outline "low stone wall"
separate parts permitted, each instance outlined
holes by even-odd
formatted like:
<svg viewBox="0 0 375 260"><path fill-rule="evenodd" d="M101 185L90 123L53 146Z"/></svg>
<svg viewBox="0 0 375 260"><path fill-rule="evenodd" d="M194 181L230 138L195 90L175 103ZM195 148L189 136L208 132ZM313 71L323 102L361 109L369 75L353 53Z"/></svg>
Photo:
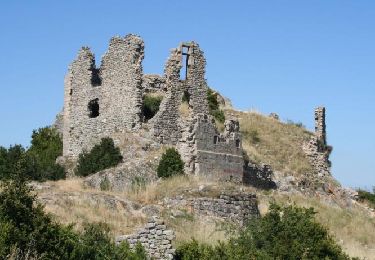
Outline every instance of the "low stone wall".
<svg viewBox="0 0 375 260"><path fill-rule="evenodd" d="M248 220L255 217L259 217L259 213L257 199L255 194L248 194L241 193L237 194L221 194L219 198L201 198L193 199L190 201L193 210L195 214L205 215L209 215L222 218L224 219L228 219L241 225L242 225Z"/></svg>
<svg viewBox="0 0 375 260"><path fill-rule="evenodd" d="M127 241L130 245L131 248L134 248L138 242L142 244L149 255L151 259L174 259L175 249L172 248L172 241L175 237L173 230L168 230L163 221L156 216L152 216L149 220L145 227L139 230L136 234L126 235L120 236L116 238L117 245L123 241Z"/></svg>

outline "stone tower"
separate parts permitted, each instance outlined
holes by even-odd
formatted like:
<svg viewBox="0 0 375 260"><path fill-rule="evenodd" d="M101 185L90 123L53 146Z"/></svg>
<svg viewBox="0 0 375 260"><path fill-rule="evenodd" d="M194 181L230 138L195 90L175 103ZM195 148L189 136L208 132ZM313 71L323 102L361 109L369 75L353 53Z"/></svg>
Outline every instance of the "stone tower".
<svg viewBox="0 0 375 260"><path fill-rule="evenodd" d="M317 137L323 148L327 145L326 138L326 134L325 111L325 107L319 107L315 109L315 134Z"/></svg>
<svg viewBox="0 0 375 260"><path fill-rule="evenodd" d="M125 129L133 129L139 127L141 121L142 103L142 94L141 90L142 76L142 62L144 55L144 44L142 39L135 35L130 34L123 38L119 37L115 37L111 39L108 50L103 57L100 68L96 68L95 63L95 59L89 48L84 47L80 50L76 59L69 67L65 80L64 100L63 155L70 157L76 157L84 150L90 149L100 138Z"/></svg>

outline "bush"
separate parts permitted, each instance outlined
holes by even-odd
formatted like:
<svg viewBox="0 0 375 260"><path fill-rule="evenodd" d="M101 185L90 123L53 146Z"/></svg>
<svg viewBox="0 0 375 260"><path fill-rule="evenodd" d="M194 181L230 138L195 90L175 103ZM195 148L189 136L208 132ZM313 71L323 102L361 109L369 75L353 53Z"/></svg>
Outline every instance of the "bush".
<svg viewBox="0 0 375 260"><path fill-rule="evenodd" d="M77 167L75 171L76 175L83 176L87 176L96 172L115 166L122 161L123 158L118 147L115 147L114 144L113 139L109 138L102 138L100 144L94 146L90 152L84 152L79 155L79 158L77 163Z"/></svg>
<svg viewBox="0 0 375 260"><path fill-rule="evenodd" d="M244 230L240 231L238 236L233 237L226 243L221 243L217 246L202 245L194 241L184 244L177 249L177 259L262 259L288 259L292 260L305 259L350 259L334 241L328 233L327 229L314 221L313 217L315 213L312 208L308 209L291 206L282 208L276 205L271 205L270 210L265 216L259 219L250 221Z"/></svg>
<svg viewBox="0 0 375 260"><path fill-rule="evenodd" d="M370 204L372 208L375 208L375 187L373 187L373 191L372 193L364 190L360 189L357 190L359 198L360 201L364 202L364 201Z"/></svg>
<svg viewBox="0 0 375 260"><path fill-rule="evenodd" d="M156 96L146 95L144 96L143 113L144 117L146 121L154 117L157 112L159 111L160 104L162 100L162 96Z"/></svg>
<svg viewBox="0 0 375 260"><path fill-rule="evenodd" d="M209 107L209 111L210 113L218 122L223 123L224 123L225 119L224 111L220 110L219 104L217 100L217 94L213 92L210 88L208 88L207 93L207 99Z"/></svg>
<svg viewBox="0 0 375 260"><path fill-rule="evenodd" d="M27 155L31 157L35 164L35 170L31 179L40 181L49 180L54 180L63 179L66 177L64 168L61 166L56 164L56 160L58 156L62 155L63 144L60 136L56 129L49 127L45 127L33 131L32 135L31 146L27 151Z"/></svg>
<svg viewBox="0 0 375 260"><path fill-rule="evenodd" d="M23 175L27 179L40 181L51 180L56 180L65 178L65 173L64 168L55 163L57 157L62 154L62 141L56 130L48 127L44 127L33 131L31 145L29 149L27 150L20 145L11 146L7 149L3 147L0 147L0 179L9 179L13 178L15 174L15 170L21 159L25 162L22 163L23 169L18 173Z"/></svg>
<svg viewBox="0 0 375 260"><path fill-rule="evenodd" d="M168 148L164 154L163 154L158 166L157 171L158 176L164 178L170 177L177 174L183 174L184 172L184 164L182 160L180 155L176 149L172 148Z"/></svg>

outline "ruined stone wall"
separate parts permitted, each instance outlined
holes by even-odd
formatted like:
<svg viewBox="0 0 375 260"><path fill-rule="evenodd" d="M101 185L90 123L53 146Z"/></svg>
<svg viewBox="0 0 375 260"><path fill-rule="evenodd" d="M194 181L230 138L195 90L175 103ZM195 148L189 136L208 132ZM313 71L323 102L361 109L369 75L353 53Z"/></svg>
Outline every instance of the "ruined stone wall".
<svg viewBox="0 0 375 260"><path fill-rule="evenodd" d="M154 135L160 143L169 144L176 144L180 136L180 133L178 125L178 121L180 117L179 112L179 107L181 103L182 99L183 93L182 85L180 81L180 70L182 66L182 62L181 53L178 49L172 49L171 54L166 64L164 74L165 72L166 84L167 92L160 105L159 112L149 121L153 126L152 130Z"/></svg>
<svg viewBox="0 0 375 260"><path fill-rule="evenodd" d="M315 109L315 134L319 141L321 142L322 146L326 146L326 132L325 113L325 107L319 107Z"/></svg>
<svg viewBox="0 0 375 260"><path fill-rule="evenodd" d="M163 221L156 216L152 216L144 228L139 230L136 234L120 236L116 238L117 245L123 241L127 241L132 249L135 247L137 243L141 243L149 255L153 259L174 259L175 249L172 248L172 241L175 237L173 230L168 230Z"/></svg>
<svg viewBox="0 0 375 260"><path fill-rule="evenodd" d="M234 194L230 194L222 193L219 198L198 198L191 201L192 208L195 214L205 215L219 217L219 218L228 219L241 225L252 218L259 217L260 213L259 214L257 199L255 194L248 194L242 193Z"/></svg>
<svg viewBox="0 0 375 260"><path fill-rule="evenodd" d="M206 62L203 51L199 47L199 45L193 42L186 45L187 51L187 70L186 87L190 97L189 104L192 109L193 115L200 114L209 114L207 97L207 93L208 87L205 78L205 70ZM184 48L184 44L182 44L180 48Z"/></svg>
<svg viewBox="0 0 375 260"><path fill-rule="evenodd" d="M318 175L319 177L330 175L330 168L331 164L329 160L329 156L332 150L332 146L327 146L326 135L325 112L325 107L318 107L315 111L315 132L311 139L303 144L303 149L310 163L313 167Z"/></svg>
<svg viewBox="0 0 375 260"><path fill-rule="evenodd" d="M244 163L242 149L241 136L239 132L239 123L235 120L227 120L225 123L225 130L223 134L219 134L211 118L204 115L198 119L195 135L196 151L196 159L195 164L196 172L200 174L209 174L224 180L231 180L237 182L242 182L243 178L243 169Z"/></svg>
<svg viewBox="0 0 375 260"><path fill-rule="evenodd" d="M141 122L142 95L141 91L143 50L144 46L141 38L134 35L129 35L124 38L116 37L111 39L108 51L104 56L100 70L95 67L95 59L89 48L85 47L81 49L76 59L70 66L67 74L65 78L63 138L63 156L77 157L84 149L88 150L104 136L109 136L113 133L125 129L130 129L137 128ZM96 104L98 107L98 115L92 115L89 104Z"/></svg>
<svg viewBox="0 0 375 260"><path fill-rule="evenodd" d="M166 83L166 78L162 76L153 74L146 74L148 75L144 75L142 79L142 87L143 91L147 93L152 92L150 93L157 92L164 92L167 90Z"/></svg>

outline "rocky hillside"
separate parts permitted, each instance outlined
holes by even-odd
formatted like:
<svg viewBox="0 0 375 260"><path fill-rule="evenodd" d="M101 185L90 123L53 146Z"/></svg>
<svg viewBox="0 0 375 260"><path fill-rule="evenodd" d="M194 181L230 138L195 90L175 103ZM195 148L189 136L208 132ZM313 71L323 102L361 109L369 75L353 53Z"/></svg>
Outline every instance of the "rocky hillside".
<svg viewBox="0 0 375 260"><path fill-rule="evenodd" d="M102 221L108 223L115 237L134 233L145 225L150 217L159 215L164 221L166 226L175 232L174 246L192 238L208 243L216 243L227 238L226 233L231 223L240 224L237 220L244 216L250 218L266 213L270 202L275 201L281 204L295 204L307 207L314 207L317 212L317 219L331 231L349 255L374 259L375 251L375 219L374 211L357 201L353 191L341 187L333 177L315 178L315 173L301 147L313 134L301 126L290 123L284 123L274 118L251 112L239 112L228 108L225 114L238 117L243 138L243 147L250 161L255 164L269 164L273 170L272 179L278 188L269 190L259 189L248 185L220 182L200 176L178 176L163 180L156 178L156 166L165 147L156 143L147 136L147 131L130 134L125 138L120 136L114 142L122 148L124 162L113 168L102 171L86 178L73 178L55 182L35 183L39 198L45 205L47 211L55 215L57 219L64 223L77 223L76 228L80 229L82 223ZM103 187L103 182L108 180L111 185Z"/></svg>

